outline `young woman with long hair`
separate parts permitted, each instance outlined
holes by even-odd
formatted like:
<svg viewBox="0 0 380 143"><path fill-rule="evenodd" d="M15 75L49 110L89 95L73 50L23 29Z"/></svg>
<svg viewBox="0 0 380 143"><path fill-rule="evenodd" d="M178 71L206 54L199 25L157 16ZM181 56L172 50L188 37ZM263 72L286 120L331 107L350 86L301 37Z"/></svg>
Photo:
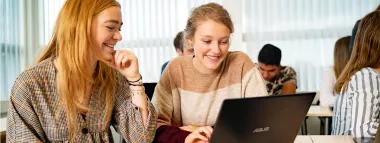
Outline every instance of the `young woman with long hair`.
<svg viewBox="0 0 380 143"><path fill-rule="evenodd" d="M39 59L37 64L21 73L15 82L11 92L8 117L7 134L7 142L112 142L112 137L110 129L111 124L127 142L152 142L155 132L157 115L152 105L147 98L139 71L137 58L131 51L114 49L115 44L122 39L120 32L122 21L120 5L116 0L67 0L59 13L52 38L44 53Z"/></svg>

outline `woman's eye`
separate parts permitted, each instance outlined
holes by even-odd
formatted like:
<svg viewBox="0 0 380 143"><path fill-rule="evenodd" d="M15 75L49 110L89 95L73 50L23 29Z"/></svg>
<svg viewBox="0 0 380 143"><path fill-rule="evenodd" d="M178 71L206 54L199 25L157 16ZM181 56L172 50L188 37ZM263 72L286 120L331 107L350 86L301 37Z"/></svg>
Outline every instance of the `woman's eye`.
<svg viewBox="0 0 380 143"><path fill-rule="evenodd" d="M210 44L212 42L210 41L202 41L205 43Z"/></svg>
<svg viewBox="0 0 380 143"><path fill-rule="evenodd" d="M116 29L113 27L109 27L107 26L108 29L111 30Z"/></svg>

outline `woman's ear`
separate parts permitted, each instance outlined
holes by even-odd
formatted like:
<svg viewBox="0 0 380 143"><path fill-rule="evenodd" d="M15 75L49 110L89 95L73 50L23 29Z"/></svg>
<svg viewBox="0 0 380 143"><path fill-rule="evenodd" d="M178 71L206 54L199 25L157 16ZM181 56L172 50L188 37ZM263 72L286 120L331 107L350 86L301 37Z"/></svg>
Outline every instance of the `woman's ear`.
<svg viewBox="0 0 380 143"><path fill-rule="evenodd" d="M183 55L183 51L181 49L177 48L176 47L176 51L178 56L182 56Z"/></svg>
<svg viewBox="0 0 380 143"><path fill-rule="evenodd" d="M194 39L191 38L187 39L187 44L190 46L194 45L193 44L193 40Z"/></svg>

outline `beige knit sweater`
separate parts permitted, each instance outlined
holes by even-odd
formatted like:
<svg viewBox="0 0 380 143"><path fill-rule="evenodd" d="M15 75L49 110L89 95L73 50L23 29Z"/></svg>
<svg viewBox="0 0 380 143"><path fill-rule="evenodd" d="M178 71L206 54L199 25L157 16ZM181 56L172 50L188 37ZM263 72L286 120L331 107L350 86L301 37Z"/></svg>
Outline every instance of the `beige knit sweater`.
<svg viewBox="0 0 380 143"><path fill-rule="evenodd" d="M202 74L196 70L192 62L193 56L182 56L175 59L169 63L156 87L152 102L158 113L158 127L162 125L183 126L189 125L198 126L214 125L223 100L225 99L264 96L268 94L265 85L265 83L259 71L254 65L250 58L245 53L239 52L229 52L225 60L221 65L221 69L216 72L211 74Z"/></svg>

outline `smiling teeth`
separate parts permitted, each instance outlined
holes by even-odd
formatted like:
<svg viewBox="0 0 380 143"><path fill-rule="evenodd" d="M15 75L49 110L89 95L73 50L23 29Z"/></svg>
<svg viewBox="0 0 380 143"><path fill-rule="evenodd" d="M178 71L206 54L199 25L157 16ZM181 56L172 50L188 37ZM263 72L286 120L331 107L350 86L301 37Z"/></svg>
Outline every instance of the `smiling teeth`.
<svg viewBox="0 0 380 143"><path fill-rule="evenodd" d="M218 56L207 56L208 58L213 59L218 59Z"/></svg>
<svg viewBox="0 0 380 143"><path fill-rule="evenodd" d="M114 48L114 46L113 45L105 44L103 44L109 47Z"/></svg>

